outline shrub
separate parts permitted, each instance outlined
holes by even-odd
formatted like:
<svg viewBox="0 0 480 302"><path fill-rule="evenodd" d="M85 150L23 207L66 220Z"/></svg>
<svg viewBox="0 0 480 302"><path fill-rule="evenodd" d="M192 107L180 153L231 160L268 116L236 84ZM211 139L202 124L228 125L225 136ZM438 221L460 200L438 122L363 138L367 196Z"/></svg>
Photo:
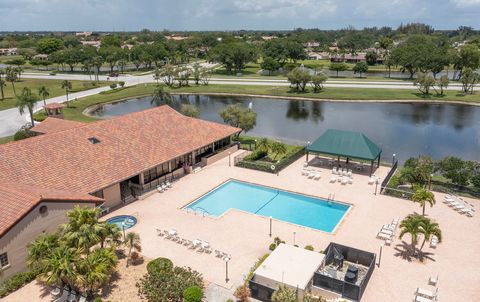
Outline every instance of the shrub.
<svg viewBox="0 0 480 302"><path fill-rule="evenodd" d="M35 134L31 131L24 129L17 131L14 136L14 141L17 141L29 138L35 136Z"/></svg>
<svg viewBox="0 0 480 302"><path fill-rule="evenodd" d="M311 245L307 245L304 247L306 250L313 251L314 251L314 247Z"/></svg>
<svg viewBox="0 0 480 302"><path fill-rule="evenodd" d="M98 297L94 299L93 302L103 302L101 298Z"/></svg>
<svg viewBox="0 0 480 302"><path fill-rule="evenodd" d="M184 301L187 302L201 302L203 298L203 291L200 287L196 286L193 286L186 288L184 292Z"/></svg>
<svg viewBox="0 0 480 302"><path fill-rule="evenodd" d="M238 300L240 302L248 302L250 297L251 297L251 292L249 287L245 284L244 284L240 286L235 290L234 295Z"/></svg>
<svg viewBox="0 0 480 302"><path fill-rule="evenodd" d="M38 274L37 272L33 271L26 271L28 272L23 272L15 275L10 278L4 282L0 285L0 298L2 298L13 292L17 290L26 284L30 282L35 279Z"/></svg>
<svg viewBox="0 0 480 302"><path fill-rule="evenodd" d="M57 74L54 72L52 72L48 75L55 76Z"/></svg>
<svg viewBox="0 0 480 302"><path fill-rule="evenodd" d="M173 268L173 263L170 259L166 258L157 258L157 259L150 261L147 265L147 272L150 274L154 273L158 271L167 270L172 270Z"/></svg>
<svg viewBox="0 0 480 302"><path fill-rule="evenodd" d="M124 81L120 81L119 84L120 87L124 87L125 83Z"/></svg>
<svg viewBox="0 0 480 302"><path fill-rule="evenodd" d="M265 151L261 150L255 150L249 155L244 158L246 160L251 161L255 161L263 158L267 156L269 154Z"/></svg>
<svg viewBox="0 0 480 302"><path fill-rule="evenodd" d="M269 250L272 251L274 251L277 246L275 243L271 243L269 246Z"/></svg>
<svg viewBox="0 0 480 302"><path fill-rule="evenodd" d="M39 111L34 114L34 120L40 122L44 121L48 116L47 115L45 111Z"/></svg>
<svg viewBox="0 0 480 302"><path fill-rule="evenodd" d="M229 299L225 302L235 302L231 299Z"/></svg>
<svg viewBox="0 0 480 302"><path fill-rule="evenodd" d="M117 86L117 84L116 83L112 83L110 86L111 89L115 89Z"/></svg>

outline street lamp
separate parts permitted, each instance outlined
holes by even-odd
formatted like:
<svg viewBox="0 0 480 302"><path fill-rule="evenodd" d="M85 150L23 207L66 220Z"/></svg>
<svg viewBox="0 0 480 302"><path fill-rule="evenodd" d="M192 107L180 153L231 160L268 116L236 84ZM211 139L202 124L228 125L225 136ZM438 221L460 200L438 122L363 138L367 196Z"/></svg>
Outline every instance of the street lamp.
<svg viewBox="0 0 480 302"><path fill-rule="evenodd" d="M226 267L225 265L225 282L227 283L229 282L228 273L228 263L231 259L230 256L226 256L224 259Z"/></svg>
<svg viewBox="0 0 480 302"><path fill-rule="evenodd" d="M392 167L394 165L396 158L396 154L395 153L393 154Z"/></svg>
<svg viewBox="0 0 480 302"><path fill-rule="evenodd" d="M229 167L231 167L231 152L230 151L228 152L229 158Z"/></svg>
<svg viewBox="0 0 480 302"><path fill-rule="evenodd" d="M273 236L272 235L272 216L270 216L269 219L270 220L269 223L269 237Z"/></svg>
<svg viewBox="0 0 480 302"><path fill-rule="evenodd" d="M293 235L293 245L295 245L296 233L294 230Z"/></svg>
<svg viewBox="0 0 480 302"><path fill-rule="evenodd" d="M433 172L431 175L430 173L429 183L428 188L429 186L429 190L431 190L431 186L433 175L434 177Z"/></svg>
<svg viewBox="0 0 480 302"><path fill-rule="evenodd" d="M382 252L384 244L385 243L381 243L380 246L379 258L378 267L380 267L381 262Z"/></svg>
<svg viewBox="0 0 480 302"><path fill-rule="evenodd" d="M375 181L375 191L374 195L377 195L377 190L379 181L378 177Z"/></svg>

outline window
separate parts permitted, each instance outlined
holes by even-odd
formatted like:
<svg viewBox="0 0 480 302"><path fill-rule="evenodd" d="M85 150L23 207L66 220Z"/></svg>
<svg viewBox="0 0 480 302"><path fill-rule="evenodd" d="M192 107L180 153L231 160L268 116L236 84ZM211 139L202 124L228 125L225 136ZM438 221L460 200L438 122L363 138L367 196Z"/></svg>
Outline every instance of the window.
<svg viewBox="0 0 480 302"><path fill-rule="evenodd" d="M8 266L9 265L7 253L6 252L1 254L0 255L0 268L4 268Z"/></svg>

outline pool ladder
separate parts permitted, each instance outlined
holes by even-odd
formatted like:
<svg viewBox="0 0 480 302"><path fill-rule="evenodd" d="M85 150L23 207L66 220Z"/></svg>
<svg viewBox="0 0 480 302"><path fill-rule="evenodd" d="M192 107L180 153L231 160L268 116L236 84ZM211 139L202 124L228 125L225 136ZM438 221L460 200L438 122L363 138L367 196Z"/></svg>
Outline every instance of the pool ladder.
<svg viewBox="0 0 480 302"><path fill-rule="evenodd" d="M335 199L335 193L330 193L327 200L327 201L330 206Z"/></svg>
<svg viewBox="0 0 480 302"><path fill-rule="evenodd" d="M209 216L211 215L208 211L201 207L197 207L193 208L186 208L187 214L189 211L189 210L195 215L197 214L197 210L201 210L202 215L204 218L207 214Z"/></svg>

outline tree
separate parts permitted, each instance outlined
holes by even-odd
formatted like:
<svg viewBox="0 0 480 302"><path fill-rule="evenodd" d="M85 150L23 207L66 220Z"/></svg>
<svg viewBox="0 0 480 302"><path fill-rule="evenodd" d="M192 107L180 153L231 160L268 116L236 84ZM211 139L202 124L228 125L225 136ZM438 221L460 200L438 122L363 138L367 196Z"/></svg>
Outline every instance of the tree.
<svg viewBox="0 0 480 302"><path fill-rule="evenodd" d="M209 50L208 54L209 60L220 63L225 66L227 73L240 72L244 69L246 64L256 59L256 51L254 47L244 42L223 42Z"/></svg>
<svg viewBox="0 0 480 302"><path fill-rule="evenodd" d="M267 138L263 137L256 141L255 148L256 150L267 153L270 151L271 146L270 142Z"/></svg>
<svg viewBox="0 0 480 302"><path fill-rule="evenodd" d="M417 186L416 188L415 186L415 191L411 198L413 202L418 203L422 206L422 215L425 216L425 208L427 203L432 207L435 203L435 197L433 193L423 188L424 187Z"/></svg>
<svg viewBox="0 0 480 302"><path fill-rule="evenodd" d="M192 75L195 83L195 85L199 85L201 78L202 71L203 71L199 63L197 61L193 66L193 71Z"/></svg>
<svg viewBox="0 0 480 302"><path fill-rule="evenodd" d="M62 49L64 47L63 42L64 41L54 38L43 38L37 42L36 49L38 53L43 54L51 54L57 51Z"/></svg>
<svg viewBox="0 0 480 302"><path fill-rule="evenodd" d="M359 62L358 62L354 65L353 70L355 74L358 73L360 78L362 77L362 73L366 73L368 70L368 66L366 62L361 61Z"/></svg>
<svg viewBox="0 0 480 302"><path fill-rule="evenodd" d="M197 106L187 104L183 104L181 108L181 112L186 116L190 117L197 118L200 116L200 112Z"/></svg>
<svg viewBox="0 0 480 302"><path fill-rule="evenodd" d="M319 92L323 90L324 88L324 84L328 78L328 77L325 73L321 72L318 73L311 77L311 84L313 88L314 92Z"/></svg>
<svg viewBox="0 0 480 302"><path fill-rule="evenodd" d="M247 302L251 301L249 299L251 296L251 292L249 287L245 284L242 285L238 287L237 287L234 293L234 295L238 300L240 302Z"/></svg>
<svg viewBox="0 0 480 302"><path fill-rule="evenodd" d="M450 59L452 63L456 73L460 78L464 69L469 68L474 70L480 67L480 50L478 46L474 44L467 44L463 46L458 50L452 50L450 53Z"/></svg>
<svg viewBox="0 0 480 302"><path fill-rule="evenodd" d="M158 83L156 84L159 85L159 81L161 78L161 71L157 68L156 68L153 75L154 80Z"/></svg>
<svg viewBox="0 0 480 302"><path fill-rule="evenodd" d="M290 83L295 86L295 90L304 92L307 84L311 79L311 77L308 71L301 67L296 67L298 68L295 68L287 74L287 78Z"/></svg>
<svg viewBox="0 0 480 302"><path fill-rule="evenodd" d="M78 261L78 271L81 286L87 291L89 296L93 296L94 292L104 284L107 283L118 262L117 256L115 254L114 250L110 249L101 248L95 250L84 258Z"/></svg>
<svg viewBox="0 0 480 302"><path fill-rule="evenodd" d="M203 279L201 274L189 268L175 267L169 267L159 270L149 270L136 284L140 296L150 302L162 302L166 301L175 302L182 302L184 297L185 290L190 287L196 286L203 289Z"/></svg>
<svg viewBox="0 0 480 302"><path fill-rule="evenodd" d="M76 205L73 210L67 212L68 222L60 226L63 234L63 239L69 247L73 247L81 253L89 254L92 246L100 243L100 235L102 232L103 227L98 220L99 210L82 207Z"/></svg>
<svg viewBox="0 0 480 302"><path fill-rule="evenodd" d="M453 156L446 157L438 162L438 169L443 177L447 178L454 184L460 186L464 186L468 184L468 180L471 172L468 168L469 168L466 162L459 158Z"/></svg>
<svg viewBox="0 0 480 302"><path fill-rule="evenodd" d="M433 171L433 162L431 158L426 156L422 156L417 158L410 158L404 163L404 167L401 169L399 178L403 182L407 182L414 186L419 185L425 187L430 178Z"/></svg>
<svg viewBox="0 0 480 302"><path fill-rule="evenodd" d="M448 77L447 75L443 75L438 79L436 81L436 85L439 89L440 90L439 94L437 90L437 93L441 96L445 95L444 94L444 90L448 88L450 82Z"/></svg>
<svg viewBox="0 0 480 302"><path fill-rule="evenodd" d="M420 232L424 235L424 239L420 248L421 251L424 246L425 242L430 240L432 236L436 236L440 244L442 241L442 233L438 223L427 218L422 221L422 222L420 226L421 228Z"/></svg>
<svg viewBox="0 0 480 302"><path fill-rule="evenodd" d="M270 147L272 153L274 153L274 154L273 160L277 160L276 159L279 155L283 155L287 153L287 149L286 145L280 142L276 141L272 143Z"/></svg>
<svg viewBox="0 0 480 302"><path fill-rule="evenodd" d="M152 97L151 104L156 104L154 105L158 106L165 103L166 104L170 104L172 100L170 93L166 92L163 85L159 85L157 86L156 86L153 92Z"/></svg>
<svg viewBox="0 0 480 302"><path fill-rule="evenodd" d="M70 248L69 246L61 245L50 253L46 258L42 259L42 265L39 276L39 279L44 281L50 285L58 285L62 286L67 285L74 288L75 282L79 276L78 272L76 269L75 264L80 261L80 255L78 250Z"/></svg>
<svg viewBox="0 0 480 302"><path fill-rule="evenodd" d="M26 87L24 87L20 96L17 96L17 101L16 105L21 115L23 115L25 111L25 109L27 109L30 115L30 117L32 128L34 125L33 110L38 100L36 96L32 93L30 89Z"/></svg>
<svg viewBox="0 0 480 302"><path fill-rule="evenodd" d="M49 95L49 91L47 87L45 86L41 86L38 91L39 96L43 99L44 103L44 106L46 106L46 98L48 98L50 94Z"/></svg>
<svg viewBox="0 0 480 302"><path fill-rule="evenodd" d="M1 100L4 100L5 96L4 98L4 87L6 86L6 82L5 81L2 77L5 73L5 71L4 70L0 68L0 88Z"/></svg>
<svg viewBox="0 0 480 302"><path fill-rule="evenodd" d="M336 71L336 75L337 79L339 77L339 73L340 71L344 71L348 68L346 64L341 62L337 63L334 62L329 65L329 70L334 71Z"/></svg>
<svg viewBox="0 0 480 302"><path fill-rule="evenodd" d="M67 80L63 80L61 84L61 88L64 89L65 89L66 95L67 108L68 106L69 108L69 97L68 93L72 88L72 84L71 82Z"/></svg>
<svg viewBox="0 0 480 302"><path fill-rule="evenodd" d="M268 71L268 75L271 75L272 71L276 71L280 66L280 65L276 60L271 57L265 57L260 65L260 66L262 69Z"/></svg>
<svg viewBox="0 0 480 302"><path fill-rule="evenodd" d="M257 114L251 109L243 107L237 104L235 105L230 105L225 108L218 113L223 118L224 122L234 127L241 128L241 131L235 136L238 137L242 131L246 133L247 132L255 127L256 123Z"/></svg>
<svg viewBox="0 0 480 302"><path fill-rule="evenodd" d="M175 78L179 76L177 75L178 71L173 65L168 64L164 66L164 67L162 70L161 74L160 74L164 82L168 87L172 87L174 85L175 79Z"/></svg>
<svg viewBox="0 0 480 302"><path fill-rule="evenodd" d="M411 237L411 244L412 254L415 255L416 250L416 246L418 243L418 237L421 232L421 226L423 222L426 218L420 215L416 214L411 214L401 221L400 226L401 231L398 238L402 239L405 234L409 234Z"/></svg>
<svg viewBox="0 0 480 302"><path fill-rule="evenodd" d="M367 51L366 56L365 54L366 62L367 64L372 66L375 65L376 65L378 56L376 52L369 50L371 51Z"/></svg>
<svg viewBox="0 0 480 302"><path fill-rule="evenodd" d="M338 47L353 55L356 55L358 51L362 50L370 46L372 42L370 36L362 31L358 31L352 28L348 28L344 34L338 42Z"/></svg>
<svg viewBox="0 0 480 302"><path fill-rule="evenodd" d="M291 289L286 285L282 284L280 284L277 290L273 293L271 298L272 302L297 302L297 299L295 291Z"/></svg>
<svg viewBox="0 0 480 302"><path fill-rule="evenodd" d="M468 93L473 94L474 88L476 83L480 82L480 74L476 72L469 68L466 68L462 73L460 80L462 84L462 90L464 93Z"/></svg>
<svg viewBox="0 0 480 302"><path fill-rule="evenodd" d="M53 234L43 234L28 244L27 249L28 254L27 259L27 265L33 270L41 271L42 267L42 261L46 258L56 249L60 246L59 238L60 240L59 234L55 233Z"/></svg>
<svg viewBox="0 0 480 302"><path fill-rule="evenodd" d="M120 229L116 224L102 223L101 222L98 235L100 243L100 247L102 248L106 247L107 243L112 248L119 246L122 242L121 238L122 236Z"/></svg>
<svg viewBox="0 0 480 302"><path fill-rule="evenodd" d="M129 232L125 237L124 242L129 251L128 253L128 257L130 258L132 254L132 251L139 252L141 252L142 248L141 247L141 243L139 234L133 232ZM127 267L128 265L128 260L127 262Z"/></svg>
<svg viewBox="0 0 480 302"><path fill-rule="evenodd" d="M414 82L414 84L422 94L427 95L429 95L430 90L436 83L435 78L432 76L428 74L423 73L419 73L417 77Z"/></svg>
<svg viewBox="0 0 480 302"><path fill-rule="evenodd" d="M18 79L18 75L16 70L14 68L8 67L6 69L6 81L11 82L13 91L15 96L17 96L15 87L15 83Z"/></svg>

